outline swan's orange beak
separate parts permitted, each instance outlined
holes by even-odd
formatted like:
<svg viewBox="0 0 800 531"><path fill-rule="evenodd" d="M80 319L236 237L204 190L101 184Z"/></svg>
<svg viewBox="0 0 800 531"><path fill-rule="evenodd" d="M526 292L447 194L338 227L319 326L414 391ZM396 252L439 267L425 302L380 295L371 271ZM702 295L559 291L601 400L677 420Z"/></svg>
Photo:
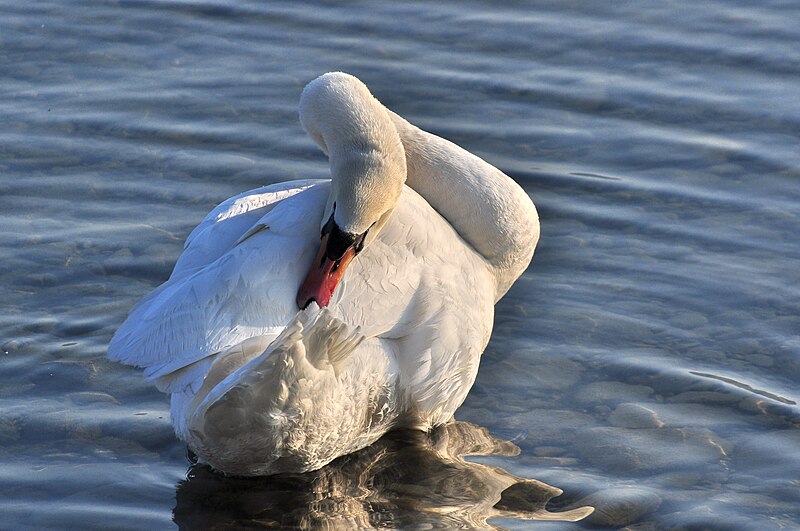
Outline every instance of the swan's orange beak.
<svg viewBox="0 0 800 531"><path fill-rule="evenodd" d="M355 246L348 246L339 259L331 258L328 246L331 232L323 235L320 243L320 247L308 273L298 291L297 298L297 304L300 309L305 309L313 300L321 307L326 307L329 303L337 286L341 279L347 266L356 254Z"/></svg>

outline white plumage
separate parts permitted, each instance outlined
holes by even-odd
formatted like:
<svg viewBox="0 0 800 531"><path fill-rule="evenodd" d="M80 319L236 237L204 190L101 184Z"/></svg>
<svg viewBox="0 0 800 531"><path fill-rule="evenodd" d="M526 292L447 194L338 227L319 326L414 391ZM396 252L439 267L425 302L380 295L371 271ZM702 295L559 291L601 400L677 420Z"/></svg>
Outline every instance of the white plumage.
<svg viewBox="0 0 800 531"><path fill-rule="evenodd" d="M502 172L452 143L420 130L384 108L354 76L331 72L308 84L301 99L301 121L310 135L330 157L332 179L282 183L247 192L221 203L192 232L169 280L142 301L132 311L108 346L111 359L145 368L145 376L171 395L171 413L176 432L205 461L228 474L251 475L312 470L369 444L394 426L428 429L449 420L473 384L481 355L491 334L494 304L529 264L539 235L537 212L526 193ZM313 304L299 312L295 297L320 245L320 229L330 218L347 233L364 234L364 249L350 262L326 309Z"/></svg>

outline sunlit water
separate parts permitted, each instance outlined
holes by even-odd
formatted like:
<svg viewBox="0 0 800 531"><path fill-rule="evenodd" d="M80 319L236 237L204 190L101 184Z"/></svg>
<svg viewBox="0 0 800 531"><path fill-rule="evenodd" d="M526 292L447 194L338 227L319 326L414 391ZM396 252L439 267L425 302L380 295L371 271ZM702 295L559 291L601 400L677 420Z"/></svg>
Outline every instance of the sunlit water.
<svg viewBox="0 0 800 531"><path fill-rule="evenodd" d="M588 527L770 529L800 526L800 98L800 9L796 2L612 2L360 3L132 2L2 2L0 6L0 361L0 528L196 528L231 525L427 526ZM248 481L224 479L190 463L168 424L168 399L143 381L139 371L105 361L106 344L133 304L167 277L188 233L213 205L238 192L286 179L326 177L327 164L297 123L296 104L304 83L328 70L346 70L361 77L384 103L414 123L476 152L512 176L534 197L542 218L542 238L532 266L497 307L496 327L475 386L456 418L472 423L430 436L399 434L310 476ZM536 511L563 511L593 505L596 513L577 523L529 521Z"/></svg>

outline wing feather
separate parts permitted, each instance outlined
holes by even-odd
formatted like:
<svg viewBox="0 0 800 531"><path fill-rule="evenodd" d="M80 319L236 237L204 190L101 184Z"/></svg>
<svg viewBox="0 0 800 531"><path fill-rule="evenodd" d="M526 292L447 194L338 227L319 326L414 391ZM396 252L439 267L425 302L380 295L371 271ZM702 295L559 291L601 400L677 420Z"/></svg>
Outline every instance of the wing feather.
<svg viewBox="0 0 800 531"><path fill-rule="evenodd" d="M327 187L305 182L300 188L266 187L227 201L214 210L193 232L171 278L134 308L110 343L108 354L111 359L145 368L145 375L149 380L161 378L254 336L273 335L285 325L296 311L294 298L303 272L307 269L318 241L319 223L327 194ZM255 225L270 227L237 244L242 235Z"/></svg>

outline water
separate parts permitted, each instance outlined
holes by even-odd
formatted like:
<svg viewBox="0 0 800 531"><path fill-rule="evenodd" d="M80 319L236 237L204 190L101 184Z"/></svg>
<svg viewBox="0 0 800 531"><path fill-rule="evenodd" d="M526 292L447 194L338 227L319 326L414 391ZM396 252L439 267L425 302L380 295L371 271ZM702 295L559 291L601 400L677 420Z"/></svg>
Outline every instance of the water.
<svg viewBox="0 0 800 531"><path fill-rule="evenodd" d="M492 525L513 528L592 527L774 529L800 527L800 237L800 97L800 6L795 2L471 2L440 6L423 3L198 3L142 1L2 3L0 22L0 257L0 296L0 510L3 528L196 528L253 523L359 526ZM330 69L358 74L385 104L418 125L472 150L513 176L534 198L542 216L542 237L533 265L498 306L495 330L475 386L458 415L463 433L442 447L442 436L396 435L311 476L270 480L225 480L189 463L168 422L168 399L142 380L139 371L105 361L106 344L133 304L167 277L189 231L213 205L235 193L280 180L325 177L328 166L297 123L296 102L305 82ZM575 524L527 521L537 508L559 511L585 505L598 507L594 515Z"/></svg>

